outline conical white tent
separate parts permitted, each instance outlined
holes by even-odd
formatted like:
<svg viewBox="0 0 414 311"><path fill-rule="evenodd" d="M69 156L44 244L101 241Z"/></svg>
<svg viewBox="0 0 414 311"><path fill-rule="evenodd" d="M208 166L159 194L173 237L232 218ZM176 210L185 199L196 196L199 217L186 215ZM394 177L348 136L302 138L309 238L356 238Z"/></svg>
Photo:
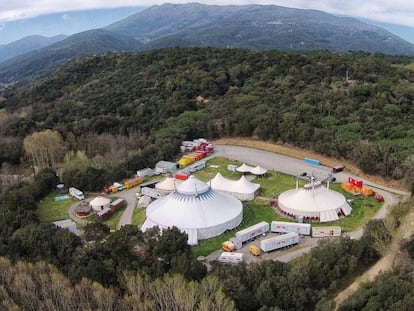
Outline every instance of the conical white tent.
<svg viewBox="0 0 414 311"><path fill-rule="evenodd" d="M302 216L306 218L317 220L321 222L326 222L338 220L340 215L350 215L350 208L344 196L338 192L328 189L320 182L316 182L314 183L308 184L301 188L286 191L279 195L278 200L278 206L283 213L289 216Z"/></svg>
<svg viewBox="0 0 414 311"><path fill-rule="evenodd" d="M155 188L162 191L170 192L175 190L178 185L182 183L182 181L174 178L175 177L170 176L168 177L166 177L166 178L155 185Z"/></svg>
<svg viewBox="0 0 414 311"><path fill-rule="evenodd" d="M236 171L242 173L250 173L251 171L254 167L252 167L244 163L242 165L236 168Z"/></svg>
<svg viewBox="0 0 414 311"><path fill-rule="evenodd" d="M192 176L190 178L180 184L175 191L168 195L154 201L147 207L146 214L147 218L141 228L142 232L154 226L158 226L162 229L175 226L188 234L188 243L192 245L197 244L198 240L207 239L221 234L238 226L242 220L242 205L240 201L230 196L218 192L214 190L207 184Z"/></svg>
<svg viewBox="0 0 414 311"><path fill-rule="evenodd" d="M215 177L211 181L210 179L210 184L213 189L221 192L222 193L228 194L240 200L244 201L249 200L253 200L255 196L255 192L259 189L260 185L250 182L247 178L243 176L238 180L236 181L225 178L218 172Z"/></svg>
<svg viewBox="0 0 414 311"><path fill-rule="evenodd" d="M259 166L254 167L251 171L251 173L258 176L262 176L266 174L267 172L267 170L258 165Z"/></svg>

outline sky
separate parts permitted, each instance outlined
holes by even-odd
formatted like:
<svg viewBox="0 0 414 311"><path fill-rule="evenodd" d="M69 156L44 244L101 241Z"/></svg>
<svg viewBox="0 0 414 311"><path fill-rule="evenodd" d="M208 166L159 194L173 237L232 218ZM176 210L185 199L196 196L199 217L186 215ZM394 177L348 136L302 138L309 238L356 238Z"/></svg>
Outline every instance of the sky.
<svg viewBox="0 0 414 311"><path fill-rule="evenodd" d="M4 44L27 35L36 34L46 35L69 34L93 28L100 28L141 10L145 7L166 2L175 3L187 3L192 1L172 0L168 1L138 0L0 0L0 44ZM193 1L194 2L222 5L231 4L271 4L297 8L315 9L342 16L351 16L387 29L407 40L414 43L414 0L257 0L206 0ZM59 21L62 26L47 27L53 21ZM36 20L41 24L43 19L43 25L36 25ZM115 10L107 10L110 8L118 8ZM35 31L43 31L43 33L35 33Z"/></svg>

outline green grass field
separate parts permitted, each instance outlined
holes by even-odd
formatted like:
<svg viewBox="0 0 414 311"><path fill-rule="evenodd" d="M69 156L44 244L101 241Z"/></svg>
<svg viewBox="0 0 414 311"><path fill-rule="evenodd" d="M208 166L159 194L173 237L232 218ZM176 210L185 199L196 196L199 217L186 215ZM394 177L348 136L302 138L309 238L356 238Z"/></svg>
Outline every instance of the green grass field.
<svg viewBox="0 0 414 311"><path fill-rule="evenodd" d="M143 208L135 208L133 213L132 220L132 224L136 226L139 226L143 224L146 218L145 209Z"/></svg>
<svg viewBox="0 0 414 311"><path fill-rule="evenodd" d="M291 218L287 218L276 213L270 206L269 201L257 198L253 201L243 203L243 221L238 227L219 236L208 240L200 241L198 246L193 247L194 256L207 255L221 247L221 243L234 236L237 231L263 221L271 222L272 220L295 221ZM341 189L339 184L331 184L331 189L340 192L348 199L353 199L354 203L352 206L353 210L351 215L335 222L327 223L312 222L312 225L318 225L322 226L337 225L341 226L343 232L347 232L356 230L368 222L380 208L382 204L375 201L374 197L354 196ZM296 181L294 177L273 171L269 171L265 178L254 178L253 182L260 184L259 197L269 198L274 197L285 191L295 187ZM207 168L194 174L199 179L206 181L212 178L219 172L224 176L235 180L241 177L240 173L227 171L227 164L232 164L239 165L242 163L222 158L214 158L207 162ZM299 179L299 187L303 186L307 181ZM219 167L210 167L218 164Z"/></svg>
<svg viewBox="0 0 414 311"><path fill-rule="evenodd" d="M55 192L53 190L50 194L40 201L38 203L37 210L37 214L41 222L52 222L60 220L69 219L68 211L69 207L77 201L77 200L72 197L66 200L60 201L54 201L55 196L59 195Z"/></svg>

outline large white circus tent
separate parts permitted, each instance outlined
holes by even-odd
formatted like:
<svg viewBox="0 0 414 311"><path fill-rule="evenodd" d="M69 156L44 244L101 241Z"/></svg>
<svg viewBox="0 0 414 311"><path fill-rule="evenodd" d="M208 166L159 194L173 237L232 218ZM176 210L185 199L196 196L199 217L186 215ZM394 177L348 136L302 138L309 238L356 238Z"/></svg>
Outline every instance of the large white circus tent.
<svg viewBox="0 0 414 311"><path fill-rule="evenodd" d="M352 210L352 209L347 202L345 197L341 194L324 186L319 180L305 185L303 188L298 188L286 191L279 195L278 200L278 207L283 213L289 216L301 216L306 219L317 220L321 222L328 222L338 220L340 215L349 216Z"/></svg>
<svg viewBox="0 0 414 311"><path fill-rule="evenodd" d="M212 188L222 193L228 194L242 201L253 200L255 196L255 192L259 189L260 185L255 183L250 182L245 176L241 176L239 180L231 180L224 177L218 172L215 177L209 181Z"/></svg>
<svg viewBox="0 0 414 311"><path fill-rule="evenodd" d="M143 232L152 227L157 226L163 229L175 226L188 234L188 244L193 245L198 244L198 240L206 239L217 236L228 230L235 228L241 223L243 215L243 210L241 202L235 198L221 193L214 190L206 183L199 180L192 175L188 179L177 186L176 190L168 195L154 201L147 207L146 214L147 218L141 228Z"/></svg>

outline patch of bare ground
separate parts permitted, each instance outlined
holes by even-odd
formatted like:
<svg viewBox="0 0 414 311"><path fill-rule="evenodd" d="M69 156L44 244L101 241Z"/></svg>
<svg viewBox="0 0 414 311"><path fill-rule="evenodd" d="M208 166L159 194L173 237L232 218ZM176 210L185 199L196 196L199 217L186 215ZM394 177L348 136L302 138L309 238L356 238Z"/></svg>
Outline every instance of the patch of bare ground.
<svg viewBox="0 0 414 311"><path fill-rule="evenodd" d="M345 165L347 171L360 177L371 181L377 184L402 190L407 190L405 186L399 181L389 179L385 179L379 176L365 174L351 162L345 159L328 157L317 153L311 150L297 147L286 144L282 144L258 140L253 138L248 138L228 137L215 140L211 143L218 145L234 145L254 148L302 159L306 157L316 159L318 159L323 165L331 167L335 165L341 164Z"/></svg>

